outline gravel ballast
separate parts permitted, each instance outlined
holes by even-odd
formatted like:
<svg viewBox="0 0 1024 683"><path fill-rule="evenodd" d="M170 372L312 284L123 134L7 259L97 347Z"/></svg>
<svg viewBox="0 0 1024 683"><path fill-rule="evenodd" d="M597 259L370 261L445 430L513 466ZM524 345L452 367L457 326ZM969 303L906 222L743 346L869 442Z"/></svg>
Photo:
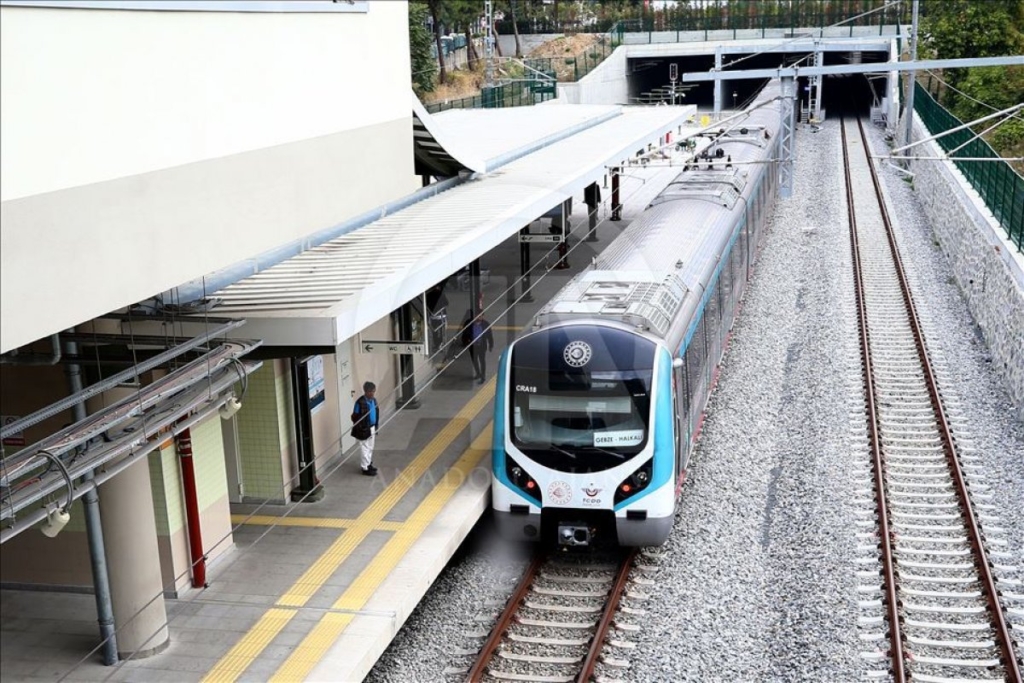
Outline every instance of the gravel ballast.
<svg viewBox="0 0 1024 683"><path fill-rule="evenodd" d="M627 636L638 645L629 655L631 667L616 674L626 681L832 681L860 679L864 670L859 658L853 458L850 433L850 341L854 332L852 283L838 120L830 120L817 132L802 127L798 133L794 196L777 202L708 409L670 539L658 557L657 588L645 603L641 632ZM883 170L883 182L932 353L944 359L943 389L956 394L974 446L983 457L1012 553L1019 558L1024 531L1024 427L1014 421L1008 393L988 362L987 352L909 185L893 171ZM440 577L372 671L367 681L455 681L444 669L470 661L456 653L474 642L465 634L490 625L482 620L513 587L516 571L526 564L523 550L487 541L489 520L484 519L469 546ZM878 154L885 150L881 129L867 130Z"/></svg>

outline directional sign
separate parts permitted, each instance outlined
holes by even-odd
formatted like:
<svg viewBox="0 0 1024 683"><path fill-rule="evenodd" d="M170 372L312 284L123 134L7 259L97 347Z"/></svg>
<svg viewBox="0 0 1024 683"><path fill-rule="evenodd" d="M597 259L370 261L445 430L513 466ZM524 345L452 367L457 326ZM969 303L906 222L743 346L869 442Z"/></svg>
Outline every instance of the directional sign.
<svg viewBox="0 0 1024 683"><path fill-rule="evenodd" d="M388 341L361 341L362 350L366 353L385 353L402 355L407 354L413 354L426 355L426 344L422 342Z"/></svg>
<svg viewBox="0 0 1024 683"><path fill-rule="evenodd" d="M534 242L543 243L559 243L563 241L563 236L560 234L519 234L519 243L530 243Z"/></svg>

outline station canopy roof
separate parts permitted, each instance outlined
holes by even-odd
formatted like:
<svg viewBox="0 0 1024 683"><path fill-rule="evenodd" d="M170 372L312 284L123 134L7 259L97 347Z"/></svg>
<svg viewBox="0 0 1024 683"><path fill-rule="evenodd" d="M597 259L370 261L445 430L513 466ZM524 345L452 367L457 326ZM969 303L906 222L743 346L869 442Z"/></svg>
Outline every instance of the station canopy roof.
<svg viewBox="0 0 1024 683"><path fill-rule="evenodd" d="M507 109L461 110L431 116L421 109L416 116L448 157L448 163L476 173L471 179L243 279L213 294L220 302L213 310L216 315L247 318L246 335L262 338L265 345L296 346L337 346L483 255L570 197L579 196L587 185L601 181L609 166L618 166L696 114L693 106L633 107L547 104Z"/></svg>

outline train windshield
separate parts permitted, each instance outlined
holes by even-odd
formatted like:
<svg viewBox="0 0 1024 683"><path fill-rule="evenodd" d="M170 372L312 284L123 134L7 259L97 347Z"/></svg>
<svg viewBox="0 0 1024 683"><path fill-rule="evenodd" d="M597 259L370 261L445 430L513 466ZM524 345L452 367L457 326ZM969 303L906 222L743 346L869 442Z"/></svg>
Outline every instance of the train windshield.
<svg viewBox="0 0 1024 683"><path fill-rule="evenodd" d="M643 450L648 436L652 376L653 344L644 338L616 330L612 331L629 339L565 340L556 335L542 355L548 367L539 367L538 348L514 347L511 378L510 423L513 443L530 457L546 467L567 472L599 471L616 466ZM622 353L609 353L607 342L627 342L632 347L625 359ZM574 360L572 352L585 343L589 355L584 367L572 367L582 356Z"/></svg>

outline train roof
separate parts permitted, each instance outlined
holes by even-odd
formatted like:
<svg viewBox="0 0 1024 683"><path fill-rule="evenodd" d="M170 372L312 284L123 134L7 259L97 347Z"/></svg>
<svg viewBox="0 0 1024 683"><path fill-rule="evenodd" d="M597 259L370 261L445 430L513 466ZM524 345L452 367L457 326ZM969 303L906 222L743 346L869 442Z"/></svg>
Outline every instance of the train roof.
<svg viewBox="0 0 1024 683"><path fill-rule="evenodd" d="M688 290L679 276L671 272L629 271L592 271L579 274L559 292L558 296L543 307L536 316L535 323L542 327L564 320L584 317L623 323L628 326L665 336L681 306Z"/></svg>
<svg viewBox="0 0 1024 683"><path fill-rule="evenodd" d="M772 162L780 121L777 84L768 85L746 116L713 133L714 139L699 158L692 158L684 169L618 237L596 258L592 269L577 275L535 316L535 328L573 320L605 321L623 325L674 342L685 330L684 324L696 309L734 231L745 212L757 181Z"/></svg>

